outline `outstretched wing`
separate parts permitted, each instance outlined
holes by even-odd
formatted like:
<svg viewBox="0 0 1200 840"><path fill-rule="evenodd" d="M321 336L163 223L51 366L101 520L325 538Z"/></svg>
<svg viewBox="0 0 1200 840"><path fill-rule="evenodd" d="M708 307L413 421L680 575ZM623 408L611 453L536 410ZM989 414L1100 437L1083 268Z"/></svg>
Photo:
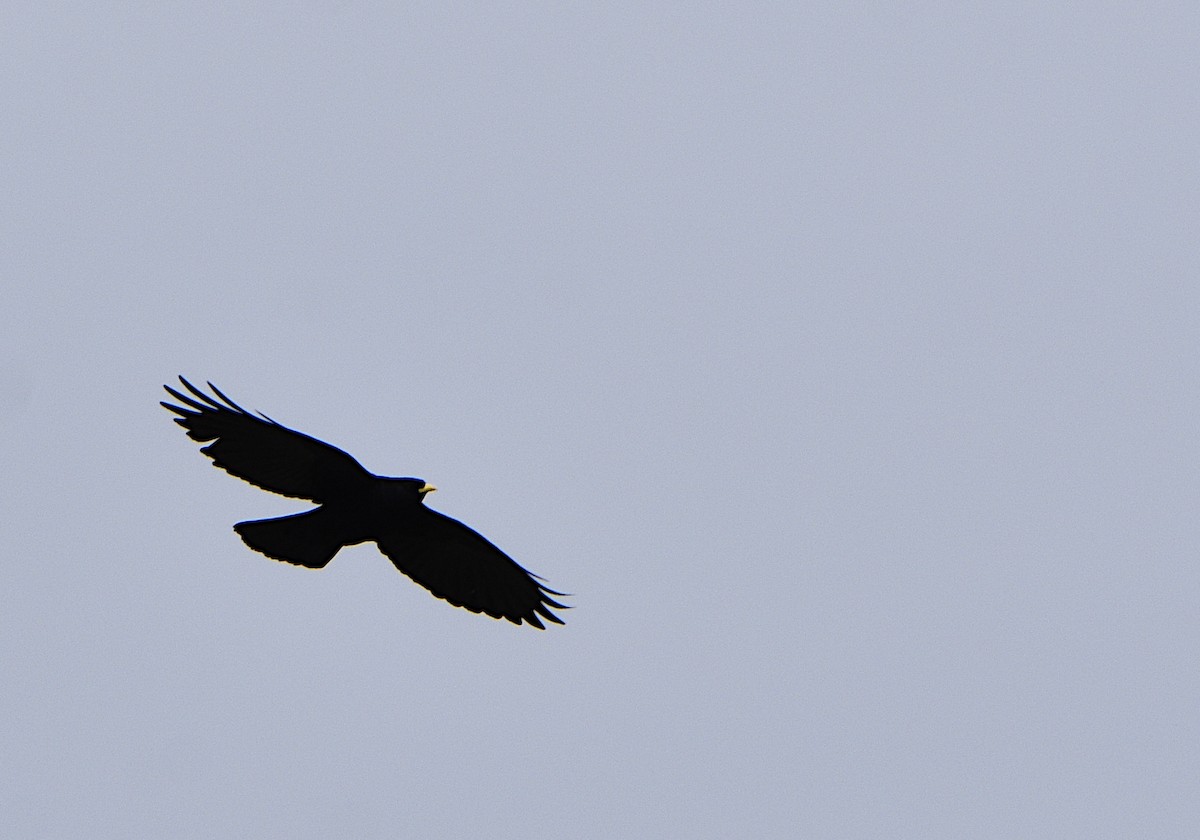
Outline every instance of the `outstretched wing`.
<svg viewBox="0 0 1200 840"><path fill-rule="evenodd" d="M181 376L180 380L191 396L163 386L183 407L162 401L164 407L180 416L174 420L196 441L213 442L201 449L219 467L233 475L266 490L286 496L322 502L360 486L373 476L353 458L340 449L285 427L264 416L255 416L236 404L210 383L214 396L203 393Z"/></svg>
<svg viewBox="0 0 1200 840"><path fill-rule="evenodd" d="M470 611L508 620L519 625L524 621L540 629L545 629L540 617L555 623L564 624L549 608L565 609L569 607L550 599L550 595L564 595L544 587L536 577L524 569L481 535L462 523L423 506L417 515L407 518L376 537L380 549L400 571L441 599Z"/></svg>

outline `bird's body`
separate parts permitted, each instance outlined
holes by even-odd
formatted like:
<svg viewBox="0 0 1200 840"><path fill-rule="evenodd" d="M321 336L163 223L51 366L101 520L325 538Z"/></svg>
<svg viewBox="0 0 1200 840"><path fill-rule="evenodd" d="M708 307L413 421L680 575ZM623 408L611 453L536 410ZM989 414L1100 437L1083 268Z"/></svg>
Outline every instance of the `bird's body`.
<svg viewBox="0 0 1200 840"><path fill-rule="evenodd" d="M562 624L551 608L566 609L548 596L563 594L550 590L488 540L464 524L424 506L425 496L434 489L421 479L375 476L342 450L240 408L210 383L215 399L179 377L190 396L164 386L183 406L162 402L194 440L211 443L201 449L219 468L271 492L318 502L317 508L290 516L237 523L234 528L249 547L275 559L311 568L323 568L343 546L374 541L400 571L453 605L519 624L523 621L543 629L542 619Z"/></svg>

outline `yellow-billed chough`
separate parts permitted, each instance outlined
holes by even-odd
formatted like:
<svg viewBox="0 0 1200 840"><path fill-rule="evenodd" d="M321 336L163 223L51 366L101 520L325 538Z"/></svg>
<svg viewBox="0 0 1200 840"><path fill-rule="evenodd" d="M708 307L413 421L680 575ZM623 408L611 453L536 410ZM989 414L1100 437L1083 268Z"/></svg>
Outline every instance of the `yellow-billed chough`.
<svg viewBox="0 0 1200 840"><path fill-rule="evenodd" d="M209 444L200 450L225 471L270 492L319 503L313 510L285 517L237 523L234 528L248 546L272 558L311 568L323 568L342 547L372 540L402 573L453 605L518 624L524 621L542 630L542 619L563 624L550 608L567 609L549 596L564 594L551 590L480 534L460 522L426 507L423 500L434 488L421 479L374 476L343 450L285 427L265 416L250 414L208 382L214 396L204 393L180 376L188 394L163 386L183 406L162 402L192 439Z"/></svg>

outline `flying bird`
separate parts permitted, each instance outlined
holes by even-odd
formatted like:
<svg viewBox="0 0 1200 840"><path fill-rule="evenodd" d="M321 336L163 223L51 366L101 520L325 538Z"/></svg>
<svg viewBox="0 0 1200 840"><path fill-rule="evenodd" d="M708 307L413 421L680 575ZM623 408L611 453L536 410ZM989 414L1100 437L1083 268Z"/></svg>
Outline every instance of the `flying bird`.
<svg viewBox="0 0 1200 840"><path fill-rule="evenodd" d="M343 450L241 408L209 382L210 396L179 376L188 395L165 385L165 390L183 405L162 402L193 440L209 444L200 449L217 467L266 491L318 503L315 509L289 516L237 523L233 528L250 548L274 559L314 569L325 567L342 547L373 540L399 571L450 604L517 624L525 622L544 630L543 620L564 624L551 610L569 608L549 597L565 595L550 589L479 533L458 521L425 506L425 497L436 489L421 479L376 476Z"/></svg>

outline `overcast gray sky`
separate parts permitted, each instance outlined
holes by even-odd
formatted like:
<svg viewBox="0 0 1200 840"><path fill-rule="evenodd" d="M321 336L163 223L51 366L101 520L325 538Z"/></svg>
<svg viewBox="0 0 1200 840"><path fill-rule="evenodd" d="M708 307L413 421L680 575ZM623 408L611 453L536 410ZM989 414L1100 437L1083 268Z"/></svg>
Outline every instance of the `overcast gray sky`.
<svg viewBox="0 0 1200 840"><path fill-rule="evenodd" d="M0 810L9 837L518 838L1030 838L1183 837L1200 833L1198 457L1200 278L1200 13L1194 3L806 4L439 4L4 4L2 26L0 434ZM566 626L539 632L455 610L406 580L370 544L349 549L319 573L274 562L244 548L231 524L303 509L215 471L156 403L177 373L213 381L240 403L347 449L377 473L420 476L440 486L430 505L473 525L573 599Z"/></svg>

